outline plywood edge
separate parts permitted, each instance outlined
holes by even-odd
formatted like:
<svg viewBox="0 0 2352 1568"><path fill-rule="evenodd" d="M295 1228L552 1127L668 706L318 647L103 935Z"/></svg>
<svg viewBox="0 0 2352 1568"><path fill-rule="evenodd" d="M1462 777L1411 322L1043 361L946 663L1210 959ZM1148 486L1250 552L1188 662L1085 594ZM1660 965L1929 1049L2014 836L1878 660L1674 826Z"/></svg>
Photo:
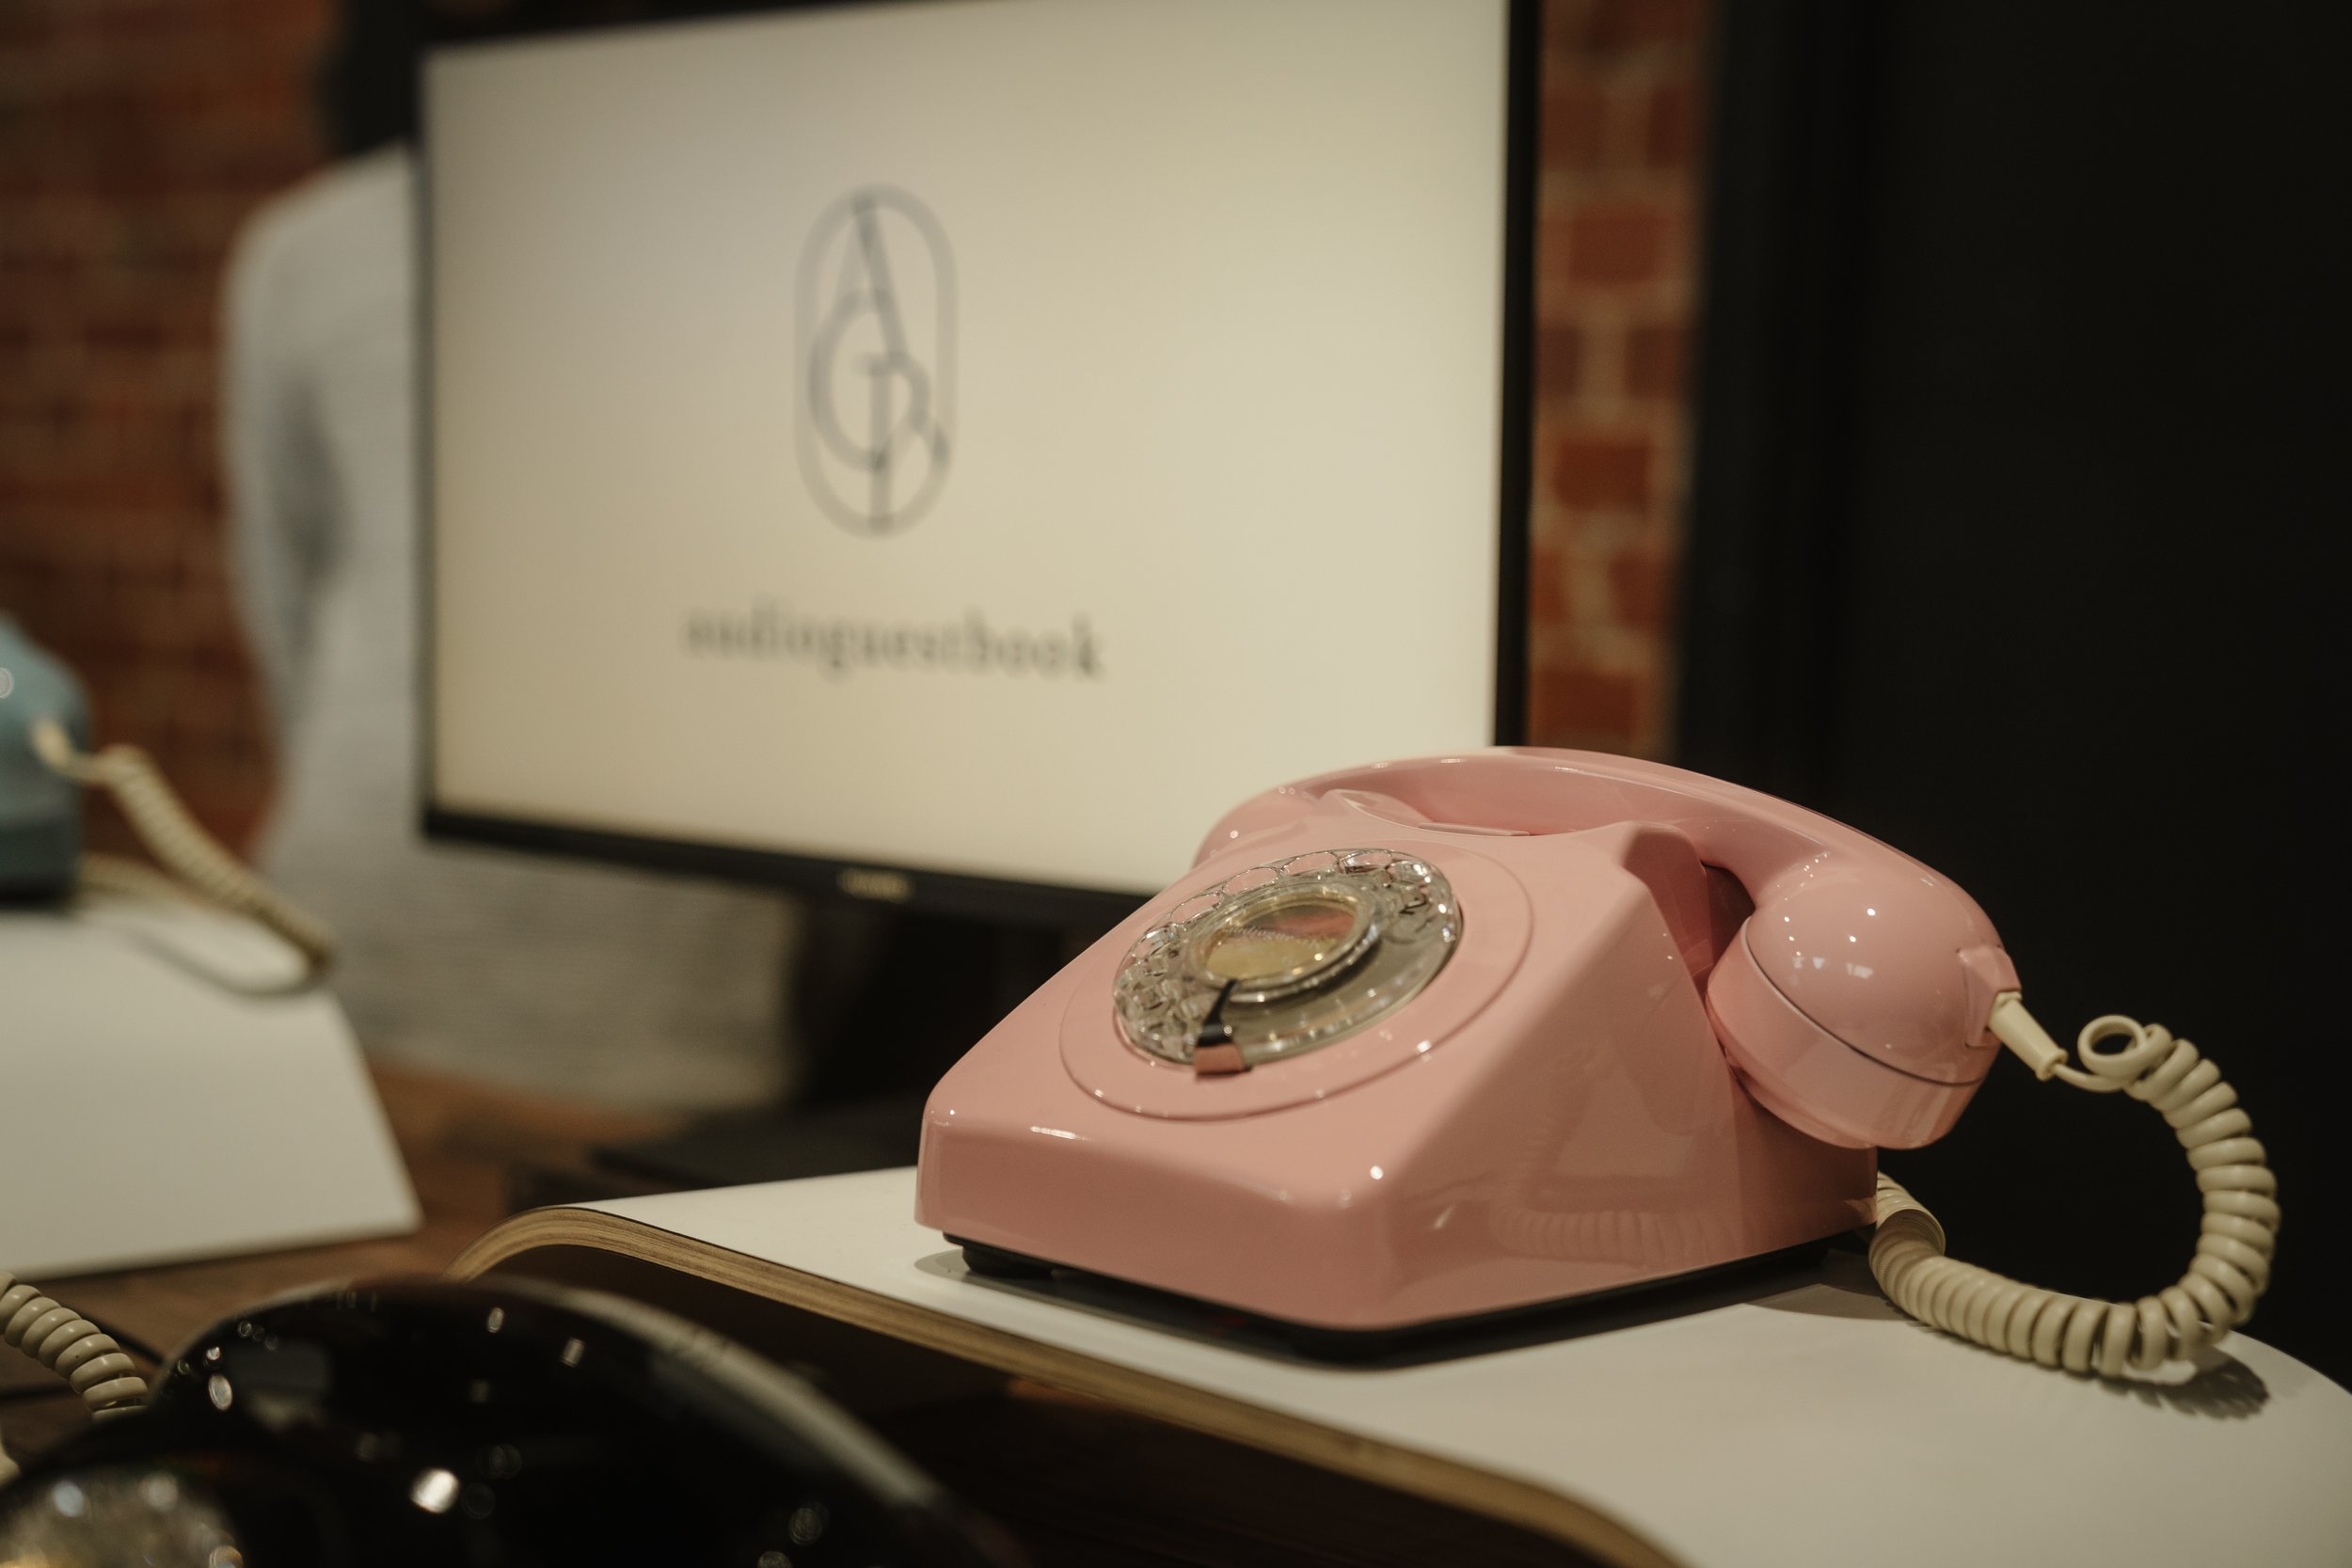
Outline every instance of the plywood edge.
<svg viewBox="0 0 2352 1568"><path fill-rule="evenodd" d="M994 1327L930 1310L831 1279L603 1212L562 1207L531 1211L501 1223L471 1243L447 1270L451 1279L472 1280L507 1267L527 1275L529 1254L555 1247L607 1251L708 1281L979 1365L1104 1402L1119 1408L1516 1525L1565 1543L1618 1568L1684 1568L1680 1562L1613 1518L1548 1488L1199 1388Z"/></svg>

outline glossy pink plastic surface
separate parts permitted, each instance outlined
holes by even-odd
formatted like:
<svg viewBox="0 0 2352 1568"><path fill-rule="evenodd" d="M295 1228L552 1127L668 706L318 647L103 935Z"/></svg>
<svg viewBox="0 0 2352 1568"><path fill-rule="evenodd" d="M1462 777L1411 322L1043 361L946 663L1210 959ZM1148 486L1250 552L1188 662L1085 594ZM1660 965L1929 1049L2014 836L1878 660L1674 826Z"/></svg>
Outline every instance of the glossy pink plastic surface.
<svg viewBox="0 0 2352 1568"><path fill-rule="evenodd" d="M1829 1235L1867 1221L1876 1145L1923 1142L1949 1126L1992 1059L1985 1012L2014 977L1982 912L1948 881L1867 836L1766 796L1661 766L1583 753L1500 751L1329 774L1252 799L1216 826L1192 873L1081 957L996 1028L944 1079L927 1107L916 1212L923 1223L956 1236L1302 1323L1382 1328L1473 1314L1670 1276ZM1464 921L1460 951L1391 1022L1308 1054L1233 1074L1200 1075L1133 1051L1116 1033L1109 983L1136 937L1192 893L1248 866L1311 849L1377 846L1422 855L1454 882Z"/></svg>
<svg viewBox="0 0 2352 1568"><path fill-rule="evenodd" d="M1242 844L1336 792L1378 792L1419 818L1503 825L1548 834L1629 820L1665 824L1687 835L1704 862L1732 875L1756 907L1740 937L1769 989L1731 986L1709 999L1729 1056L1767 1099L1801 1112L1809 1132L1857 1147L1912 1147L1939 1135L1963 1108L1998 1051L1985 1025L1994 994L2018 983L1991 923L1964 892L1923 864L1858 831L1776 799L1718 780L1635 759L1568 752L1516 749L1396 762L1322 776L1263 794L1238 807L1211 832L1202 853ZM1773 995L1814 1029L1796 1028Z"/></svg>

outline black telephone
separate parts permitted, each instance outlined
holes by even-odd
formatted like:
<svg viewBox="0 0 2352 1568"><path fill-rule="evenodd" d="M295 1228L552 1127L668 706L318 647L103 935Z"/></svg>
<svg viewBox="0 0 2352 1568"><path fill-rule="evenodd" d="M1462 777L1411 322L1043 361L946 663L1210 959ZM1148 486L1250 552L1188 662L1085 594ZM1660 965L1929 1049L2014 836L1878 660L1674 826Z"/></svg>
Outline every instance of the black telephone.
<svg viewBox="0 0 2352 1568"><path fill-rule="evenodd" d="M181 1349L145 1406L100 1420L43 1457L0 1495L0 1561L382 1568L427 1562L505 1565L612 1562L923 1568L1012 1568L1021 1559L998 1532L806 1383L719 1336L630 1301L535 1283L389 1283L330 1287L257 1307L212 1327Z"/></svg>

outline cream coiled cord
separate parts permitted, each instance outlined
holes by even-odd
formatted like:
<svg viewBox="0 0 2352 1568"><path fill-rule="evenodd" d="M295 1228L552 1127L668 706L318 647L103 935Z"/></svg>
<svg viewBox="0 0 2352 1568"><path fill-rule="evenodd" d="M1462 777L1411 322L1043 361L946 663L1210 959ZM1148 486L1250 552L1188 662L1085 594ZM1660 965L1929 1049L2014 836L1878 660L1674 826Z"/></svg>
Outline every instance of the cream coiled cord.
<svg viewBox="0 0 2352 1568"><path fill-rule="evenodd" d="M2233 1090L2188 1041L2117 1014L2095 1019L2079 1033L2076 1048L2084 1069L2075 1069L2010 992L1998 999L1990 1022L1993 1032L2045 1079L2055 1076L2091 1093L2123 1092L2153 1106L2175 1131L2203 1196L2203 1216L2194 1260L2177 1284L2131 1304L2081 1298L2024 1284L1992 1271L1946 1257L1943 1228L1900 1185L1881 1175L1877 1194L1878 1225L1868 1251L1872 1271L1887 1296L1910 1316L1983 1346L2046 1366L2112 1378L2192 1356L2247 1320L2268 1281L2280 1217L2276 1179Z"/></svg>
<svg viewBox="0 0 2352 1568"><path fill-rule="evenodd" d="M322 922L272 889L243 865L192 816L142 750L117 744L92 754L78 750L61 722L46 718L34 722L30 735L35 751L51 768L81 784L106 788L159 861L199 893L223 908L259 922L298 949L312 974L325 968L333 956L333 940ZM84 869L90 881L122 887L149 879L143 866L104 857L90 857Z"/></svg>
<svg viewBox="0 0 2352 1568"><path fill-rule="evenodd" d="M148 1393L146 1383L117 1341L95 1323L42 1294L38 1289L0 1270L0 1338L64 1378L95 1416L143 1404ZM17 1466L0 1450L0 1486L14 1479Z"/></svg>

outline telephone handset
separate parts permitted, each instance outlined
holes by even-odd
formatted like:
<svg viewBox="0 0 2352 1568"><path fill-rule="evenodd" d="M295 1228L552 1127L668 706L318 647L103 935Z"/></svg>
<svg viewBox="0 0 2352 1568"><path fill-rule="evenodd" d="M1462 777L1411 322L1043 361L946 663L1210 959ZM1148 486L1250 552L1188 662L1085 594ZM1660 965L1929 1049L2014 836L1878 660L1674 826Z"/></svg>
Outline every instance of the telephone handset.
<svg viewBox="0 0 2352 1568"><path fill-rule="evenodd" d="M322 922L259 879L196 821L143 751L123 744L89 751L87 705L66 667L30 642L8 617L0 614L0 895L17 897L60 895L79 883L138 895L187 890L274 931L303 957L306 979L323 970L332 958L333 941ZM103 787L112 795L135 832L176 883L130 860L81 852L78 789Z"/></svg>
<svg viewBox="0 0 2352 1568"><path fill-rule="evenodd" d="M1029 998L945 1077L926 1107L917 1217L960 1242L977 1269L1074 1266L1325 1331L1384 1331L1527 1307L1688 1274L1875 1224L1873 1271L1903 1310L1979 1343L2067 1370L2118 1375L2191 1354L2246 1319L2267 1281L2279 1217L2274 1179L2234 1094L2188 1042L2116 1016L2084 1028L2076 1068L2022 1007L2016 973L1982 910L1936 872L1852 829L1763 794L1655 763L1565 751L1502 749L1334 772L1253 797L1216 824L1189 873ZM2038 1290L1945 1257L1936 1222L1875 1168L1875 1148L1920 1146L1947 1132L2004 1046L2046 1078L2149 1101L2176 1130L2206 1201L2195 1262L2179 1284L2133 1304L2093 1302Z"/></svg>

